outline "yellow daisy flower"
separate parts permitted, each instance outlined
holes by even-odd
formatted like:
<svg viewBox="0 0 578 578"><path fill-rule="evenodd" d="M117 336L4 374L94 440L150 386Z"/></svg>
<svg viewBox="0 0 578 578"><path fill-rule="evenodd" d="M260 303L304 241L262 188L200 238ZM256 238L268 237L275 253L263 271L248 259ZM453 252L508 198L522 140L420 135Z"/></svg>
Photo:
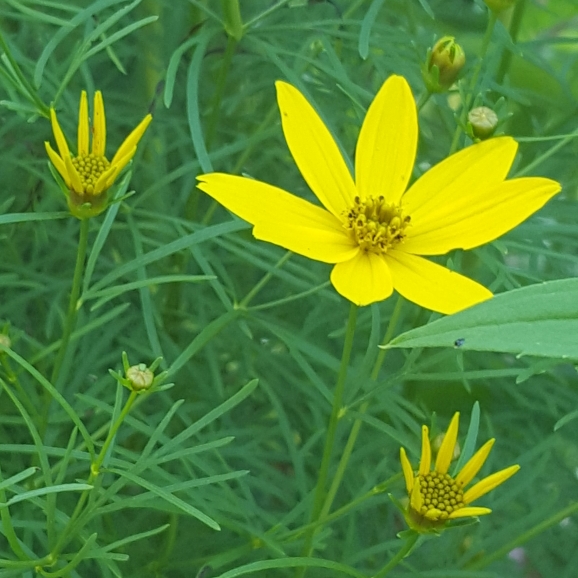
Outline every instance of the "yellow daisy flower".
<svg viewBox="0 0 578 578"><path fill-rule="evenodd" d="M153 117L149 113L123 142L110 162L105 155L106 141L106 125L103 99L100 91L95 92L94 99L92 131L89 127L88 101L86 92L82 91L80 101L79 114L77 156L72 156L65 137L57 119L54 108L50 109L51 123L59 154L54 151L49 142L45 142L45 147L51 161L69 190L68 202L71 213L81 219L97 215L107 208L107 197L104 193L109 189L122 169L129 163L136 151L137 145ZM90 134L92 134L92 145L89 149Z"/></svg>
<svg viewBox="0 0 578 578"><path fill-rule="evenodd" d="M497 138L471 146L434 166L408 188L417 148L418 132L416 105L407 81L401 76L391 76L382 86L368 110L360 132L356 150L355 182L328 129L302 94L290 84L278 80L276 87L284 134L291 153L302 175L325 209L268 184L247 178L217 173L201 175L199 188L254 226L254 236L310 258L335 265L330 280L340 294L358 305L365 305L385 299L396 290L409 300L434 311L450 314L492 297L482 285L419 256L442 255L456 248L470 249L493 240L517 225L545 204L561 188L557 182L542 177L505 180L517 151L517 143L510 137Z"/></svg>
<svg viewBox="0 0 578 578"><path fill-rule="evenodd" d="M468 489L464 490L477 474L487 458L496 439L491 439L482 446L454 477L447 472L453 457L457 439L459 423L459 411L453 417L441 444L433 470L431 470L432 453L430 444L428 426L422 426L422 448L419 469L416 476L408 459L404 448L400 448L400 458L409 499L406 516L409 526L420 532L436 531L450 520L466 517L475 517L491 513L490 508L469 506L471 503L492 490L504 482L519 470L519 465L510 466L481 480Z"/></svg>

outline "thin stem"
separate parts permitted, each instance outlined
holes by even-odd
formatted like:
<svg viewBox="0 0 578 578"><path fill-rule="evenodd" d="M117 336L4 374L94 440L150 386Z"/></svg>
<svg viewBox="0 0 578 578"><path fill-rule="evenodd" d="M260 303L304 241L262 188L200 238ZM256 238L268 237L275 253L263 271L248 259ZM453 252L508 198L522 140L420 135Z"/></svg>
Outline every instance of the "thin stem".
<svg viewBox="0 0 578 578"><path fill-rule="evenodd" d="M492 35L497 19L496 13L490 11L487 28L483 38L477 64L472 75L467 93L462 108L459 121L454 134L449 153L450 155L457 151L460 137L467 118L468 111L473 100L475 91L487 51L489 47Z"/></svg>
<svg viewBox="0 0 578 578"><path fill-rule="evenodd" d="M284 6L290 2L290 0L280 0L278 3L265 10L252 19L248 21L242 26L245 31L253 25L262 19L268 16L274 12L278 9Z"/></svg>
<svg viewBox="0 0 578 578"><path fill-rule="evenodd" d="M419 533L414 532L406 539L405 543L395 556L376 574L371 578L382 578L386 576L390 571L410 553L416 544L419 538Z"/></svg>
<svg viewBox="0 0 578 578"><path fill-rule="evenodd" d="M67 315L59 350L53 368L51 379L51 383L56 386L56 382L69 345L71 335L75 327L78 308L78 300L80 293L88 242L89 220L84 219L80 221L80 230L76 261L74 274Z"/></svg>
<svg viewBox="0 0 578 578"><path fill-rule="evenodd" d="M350 309L346 330L342 357L333 399L332 409L327 431L322 459L315 490L313 506L311 511L310 522L316 522L319 518L322 510L325 497L327 478L336 435L337 426L340 420L345 383L353 344L357 315L357 306L352 303ZM308 557L313 553L313 541L317 528L313 527L306 535L303 550L303 556ZM305 574L307 567L299 567L296 572L296 577L302 578Z"/></svg>
<svg viewBox="0 0 578 578"><path fill-rule="evenodd" d="M432 95L432 94L429 90L423 93L422 93L417 103L417 110L420 111L423 107L428 102Z"/></svg>
<svg viewBox="0 0 578 578"><path fill-rule="evenodd" d="M512 42L516 44L526 6L526 0L519 0L515 5L513 14L510 22L509 31ZM497 84L501 84L503 81L510 67L512 58L512 51L506 50L503 55L496 76L496 80Z"/></svg>
<svg viewBox="0 0 578 578"><path fill-rule="evenodd" d="M342 453L335 475L333 479L319 518L321 520L327 517L344 475L363 423L362 417L358 417L354 422L347 441ZM404 299L399 295L397 301L389 321L382 345L387 344L393 335L402 310ZM376 380L388 350L380 349L371 373L371 381ZM359 412L360 416L363 416L369 407L369 401L365 401L361 406Z"/></svg>
<svg viewBox="0 0 578 578"><path fill-rule="evenodd" d="M131 409L138 395L137 391L131 391L129 398L115 421L110 428L106 439L96 459L91 465L90 474L86 483L90 485L94 484L100 473L100 467L106 456L112 442L115 436ZM56 559L59 554L65 546L69 543L71 539L77 536L83 524L76 524L81 515L86 502L94 489L89 490L84 490L80 496L75 508L66 526L51 553L52 558Z"/></svg>
<svg viewBox="0 0 578 578"><path fill-rule="evenodd" d="M251 301L258 293L270 280L273 276L272 271L268 271L261 279L245 297L238 305L239 308L246 308ZM293 253L291 251L287 251L283 257L274 265L274 270L278 269L283 266L283 264L289 260Z"/></svg>

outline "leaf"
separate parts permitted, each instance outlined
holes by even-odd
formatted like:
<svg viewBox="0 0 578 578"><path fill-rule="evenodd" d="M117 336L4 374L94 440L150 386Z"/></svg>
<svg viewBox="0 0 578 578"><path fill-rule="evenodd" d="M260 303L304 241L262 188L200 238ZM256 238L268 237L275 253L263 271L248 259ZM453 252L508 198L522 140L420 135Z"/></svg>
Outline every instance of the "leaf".
<svg viewBox="0 0 578 578"><path fill-rule="evenodd" d="M429 324L403 333L390 342L385 348L450 347L458 347L463 350L507 352L518 356L529 355L544 357L578 360L578 279L566 279L547 282L510 291L496 296L492 299L451 316L440 319Z"/></svg>

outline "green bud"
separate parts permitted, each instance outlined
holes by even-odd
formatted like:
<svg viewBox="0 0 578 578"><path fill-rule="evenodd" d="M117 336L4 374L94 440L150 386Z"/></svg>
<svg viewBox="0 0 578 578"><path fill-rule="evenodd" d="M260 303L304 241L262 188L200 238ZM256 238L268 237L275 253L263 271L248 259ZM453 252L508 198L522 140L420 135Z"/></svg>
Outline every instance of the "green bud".
<svg viewBox="0 0 578 578"><path fill-rule="evenodd" d="M472 130L474 136L481 140L487 139L494 134L498 124L498 115L491 109L484 106L473 108L468 114L468 120L471 126Z"/></svg>
<svg viewBox="0 0 578 578"><path fill-rule="evenodd" d="M425 65L422 69L422 73L426 86L430 92L443 92L448 90L452 86L466 62L465 54L460 45L456 43L454 37L446 36L436 42L432 49L428 53L427 61Z"/></svg>
<svg viewBox="0 0 578 578"><path fill-rule="evenodd" d="M143 363L129 367L126 373L126 378L130 385L130 389L138 392L149 389L152 386L154 378L154 373Z"/></svg>
<svg viewBox="0 0 578 578"><path fill-rule="evenodd" d="M484 0L484 2L488 7L492 11L495 13L499 13L511 7L515 4L516 0Z"/></svg>
<svg viewBox="0 0 578 578"><path fill-rule="evenodd" d="M2 334L0 334L0 344L8 349L11 347L11 341L8 335Z"/></svg>

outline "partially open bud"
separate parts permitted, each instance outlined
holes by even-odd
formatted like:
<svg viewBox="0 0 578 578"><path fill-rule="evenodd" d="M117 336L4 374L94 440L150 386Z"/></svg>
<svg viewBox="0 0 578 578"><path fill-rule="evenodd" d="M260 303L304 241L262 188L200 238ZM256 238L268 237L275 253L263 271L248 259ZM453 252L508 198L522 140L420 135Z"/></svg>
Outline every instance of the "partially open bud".
<svg viewBox="0 0 578 578"><path fill-rule="evenodd" d="M515 4L516 0L484 0L484 2L488 7L492 11L495 13L499 13L511 7Z"/></svg>
<svg viewBox="0 0 578 578"><path fill-rule="evenodd" d="M432 49L428 53L427 61L422 70L423 79L429 92L443 92L448 90L452 86L466 62L465 54L460 45L456 43L454 37L446 36L436 42Z"/></svg>
<svg viewBox="0 0 578 578"><path fill-rule="evenodd" d="M138 394L144 393L150 390L157 390L168 374L166 370L157 375L154 375L163 358L158 358L149 366L143 363L130 366L126 352L122 352L122 356L124 375L121 375L113 370L109 370L110 373L118 382L131 391ZM166 389L174 384L165 384L160 389Z"/></svg>
<svg viewBox="0 0 578 578"><path fill-rule="evenodd" d="M473 135L480 140L486 139L493 135L498 125L498 116L493 110L485 106L481 106L473 109L468 113L468 121L471 126Z"/></svg>

